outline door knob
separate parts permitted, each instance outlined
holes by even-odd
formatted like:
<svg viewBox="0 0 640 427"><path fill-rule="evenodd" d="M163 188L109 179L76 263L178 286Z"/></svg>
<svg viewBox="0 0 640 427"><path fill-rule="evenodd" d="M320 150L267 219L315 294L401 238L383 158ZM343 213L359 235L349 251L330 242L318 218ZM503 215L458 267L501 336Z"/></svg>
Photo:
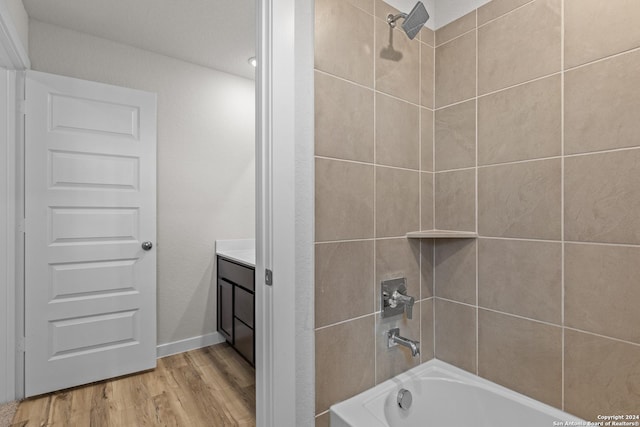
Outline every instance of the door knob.
<svg viewBox="0 0 640 427"><path fill-rule="evenodd" d="M153 246L152 242L148 241L144 241L141 246L143 250L147 251L151 250Z"/></svg>

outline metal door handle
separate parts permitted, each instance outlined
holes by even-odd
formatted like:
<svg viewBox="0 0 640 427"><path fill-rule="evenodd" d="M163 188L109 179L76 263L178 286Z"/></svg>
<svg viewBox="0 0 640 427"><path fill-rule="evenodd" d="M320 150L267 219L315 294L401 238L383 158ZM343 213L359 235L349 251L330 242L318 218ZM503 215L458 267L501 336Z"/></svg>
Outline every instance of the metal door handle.
<svg viewBox="0 0 640 427"><path fill-rule="evenodd" d="M147 251L151 250L153 246L152 242L148 241L144 241L141 246L143 250Z"/></svg>

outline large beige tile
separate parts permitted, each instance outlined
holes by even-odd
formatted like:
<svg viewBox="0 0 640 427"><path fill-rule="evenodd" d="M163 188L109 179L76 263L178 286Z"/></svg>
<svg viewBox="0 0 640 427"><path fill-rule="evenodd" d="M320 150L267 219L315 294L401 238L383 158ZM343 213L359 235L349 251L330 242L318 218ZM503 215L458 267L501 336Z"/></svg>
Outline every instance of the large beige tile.
<svg viewBox="0 0 640 427"><path fill-rule="evenodd" d="M319 330L315 332L316 372L315 388L316 394L316 413L320 413L328 409L333 404L346 399L372 387L375 381L375 344L374 340L375 322L375 316L372 315Z"/></svg>
<svg viewBox="0 0 640 427"><path fill-rule="evenodd" d="M565 336L565 410L587 420L598 421L597 415L638 414L640 398L640 347L566 329Z"/></svg>
<svg viewBox="0 0 640 427"><path fill-rule="evenodd" d="M401 336L418 341L421 339L420 333L421 325L421 303L416 303L413 308L413 314L412 319L407 319L406 315L389 317L384 319L380 316L376 316L376 384L380 383L413 367L420 363L420 355L412 356L411 352L408 348L401 346L397 346L388 348L387 343L387 333L390 329L399 328Z"/></svg>
<svg viewBox="0 0 640 427"><path fill-rule="evenodd" d="M345 0L354 6L359 8L370 14L374 14L374 0Z"/></svg>
<svg viewBox="0 0 640 427"><path fill-rule="evenodd" d="M315 65L318 69L373 88L374 46L374 17L362 10L342 0L316 0L315 5Z"/></svg>
<svg viewBox="0 0 640 427"><path fill-rule="evenodd" d="M628 50L640 47L640 2L633 0L565 0L565 67L572 67Z"/></svg>
<svg viewBox="0 0 640 427"><path fill-rule="evenodd" d="M435 55L434 48L423 43L421 43L420 62L420 105L430 108L433 108L434 102L434 91Z"/></svg>
<svg viewBox="0 0 640 427"><path fill-rule="evenodd" d="M437 171L474 167L476 163L476 100L466 102L435 111L435 167Z"/></svg>
<svg viewBox="0 0 640 427"><path fill-rule="evenodd" d="M640 209L640 150L627 151L604 153L566 158L565 166L565 239L572 241L581 241L640 244L640 217L637 213Z"/></svg>
<svg viewBox="0 0 640 427"><path fill-rule="evenodd" d="M420 295L421 287L420 282L421 278L420 257L420 241L416 239L397 238L399 239L377 239L375 248L376 258L375 270L376 274L374 290L376 297L376 311L380 311L380 304L381 282L387 280L406 277L407 294L415 298L416 301L420 300Z"/></svg>
<svg viewBox="0 0 640 427"><path fill-rule="evenodd" d="M331 413L327 412L322 415L316 416L315 419L315 427L330 427L330 414Z"/></svg>
<svg viewBox="0 0 640 427"><path fill-rule="evenodd" d="M418 230L420 221L419 205L420 201L420 193L419 188L420 172L381 167L376 167L376 215L375 219L376 225L376 237L400 237L409 232Z"/></svg>
<svg viewBox="0 0 640 427"><path fill-rule="evenodd" d="M430 230L434 228L434 192L433 179L434 181L433 173L423 172L421 175L421 230Z"/></svg>
<svg viewBox="0 0 640 427"><path fill-rule="evenodd" d="M315 166L315 231L316 241L327 241L366 238L374 237L374 167L372 166L334 160L316 159Z"/></svg>
<svg viewBox="0 0 640 427"><path fill-rule="evenodd" d="M410 40L401 28L392 28L384 21L376 19L375 66L375 85L376 89L416 104L419 102L420 70L420 44L418 40Z"/></svg>
<svg viewBox="0 0 640 427"><path fill-rule="evenodd" d="M434 358L434 298L421 301L421 361L424 363Z"/></svg>
<svg viewBox="0 0 640 427"><path fill-rule="evenodd" d="M478 164L483 165L556 156L561 155L561 77L557 75L478 98Z"/></svg>
<svg viewBox="0 0 640 427"><path fill-rule="evenodd" d="M633 342L640 344L640 311L637 306L640 301L640 287L637 282L640 275L640 247L621 247L597 245L567 244L565 248L565 324L571 327Z"/></svg>
<svg viewBox="0 0 640 427"><path fill-rule="evenodd" d="M435 358L446 362L475 374L477 372L476 359L476 308L466 305L446 301L436 298L435 303Z"/></svg>
<svg viewBox="0 0 640 427"><path fill-rule="evenodd" d="M475 169L468 169L459 171L445 172L440 172L435 174L435 228L444 230L475 231Z"/></svg>
<svg viewBox="0 0 640 427"><path fill-rule="evenodd" d="M546 160L486 167L478 169L478 222L479 232L482 236L527 238L555 240L560 239L561 227L561 163L559 159Z"/></svg>
<svg viewBox="0 0 640 427"><path fill-rule="evenodd" d="M374 299L371 290L374 280L374 241L341 242L337 243L321 243L315 245L315 327L321 327L374 312Z"/></svg>
<svg viewBox="0 0 640 427"><path fill-rule="evenodd" d="M480 306L525 317L557 324L562 322L562 244L558 243L494 239L479 239L478 260L478 298Z"/></svg>
<svg viewBox="0 0 640 427"><path fill-rule="evenodd" d="M434 244L433 240L421 239L421 299L431 298L434 294L434 274L433 276L434 268Z"/></svg>
<svg viewBox="0 0 640 427"><path fill-rule="evenodd" d="M442 46L436 48L435 79L435 84L437 89L435 93L435 101L436 107L442 107L457 102L469 99L476 95L476 32L471 32Z"/></svg>
<svg viewBox="0 0 640 427"><path fill-rule="evenodd" d="M320 156L331 157L372 163L374 159L374 95L373 91L320 72L315 72L315 153Z"/></svg>
<svg viewBox="0 0 640 427"><path fill-rule="evenodd" d="M433 158L434 117L434 112L425 108L421 108L420 111L421 143L421 171L434 171Z"/></svg>
<svg viewBox="0 0 640 427"><path fill-rule="evenodd" d="M482 25L489 21L499 17L523 5L532 1L533 0L492 0L478 8L478 25Z"/></svg>
<svg viewBox="0 0 640 427"><path fill-rule="evenodd" d="M640 107L640 86L638 82L638 69L640 69L640 50L573 70L565 74L565 150L567 154L588 152L608 149L639 146L640 123L637 112Z"/></svg>
<svg viewBox="0 0 640 427"><path fill-rule="evenodd" d="M436 32L436 46L439 46L450 40L476 28L476 12L475 10L440 28Z"/></svg>
<svg viewBox="0 0 640 427"><path fill-rule="evenodd" d="M445 239L436 242L435 249L435 296L474 305L476 304L476 253L477 247L475 239Z"/></svg>
<svg viewBox="0 0 640 427"><path fill-rule="evenodd" d="M560 0L537 0L478 29L478 88L480 95L559 71L561 67L561 13Z"/></svg>
<svg viewBox="0 0 640 427"><path fill-rule="evenodd" d="M478 335L478 375L518 392L555 407L562 407L562 328L480 309L478 319L479 326Z"/></svg>
<svg viewBox="0 0 640 427"><path fill-rule="evenodd" d="M419 107L385 95L376 93L376 122L375 126L376 132L375 140L376 158L376 164L400 167L418 170L420 166L420 111Z"/></svg>

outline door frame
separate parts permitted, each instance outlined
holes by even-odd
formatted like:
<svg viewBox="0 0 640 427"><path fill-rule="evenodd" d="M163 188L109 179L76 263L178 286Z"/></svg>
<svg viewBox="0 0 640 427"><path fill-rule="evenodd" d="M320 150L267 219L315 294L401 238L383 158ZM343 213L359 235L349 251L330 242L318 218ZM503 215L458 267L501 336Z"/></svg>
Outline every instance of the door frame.
<svg viewBox="0 0 640 427"><path fill-rule="evenodd" d="M21 156L20 151L21 124L22 118L18 111L19 90L21 79L19 71L30 68L30 63L25 46L20 39L9 9L5 2L0 2L0 61L7 69L0 69L0 122L5 131L0 133L0 152L4 160L0 162L0 216L0 233L2 244L0 251L0 270L5 273L0 275L0 296L4 302L0 304L0 358L0 403L14 400L22 397L23 362L21 358L22 354L18 339L22 326L20 305L23 301L20 296L22 275L20 266L23 261L21 254L21 235L17 218L21 215L22 210L20 191Z"/></svg>
<svg viewBox="0 0 640 427"><path fill-rule="evenodd" d="M256 317L256 371L257 425L268 427L287 425L314 426L315 401L314 300L313 244L314 233L314 0L256 0L257 25L256 116ZM273 286L265 286L265 268L273 271Z"/></svg>

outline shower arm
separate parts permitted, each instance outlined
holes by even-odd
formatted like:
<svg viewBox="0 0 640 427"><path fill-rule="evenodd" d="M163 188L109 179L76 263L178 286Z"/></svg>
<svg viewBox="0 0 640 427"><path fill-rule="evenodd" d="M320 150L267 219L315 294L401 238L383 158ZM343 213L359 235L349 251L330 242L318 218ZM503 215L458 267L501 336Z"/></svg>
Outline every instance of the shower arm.
<svg viewBox="0 0 640 427"><path fill-rule="evenodd" d="M401 18L406 19L408 15L405 13L400 13L396 15L390 14L387 17L387 22L390 26L391 28L395 28L396 26L396 21Z"/></svg>

